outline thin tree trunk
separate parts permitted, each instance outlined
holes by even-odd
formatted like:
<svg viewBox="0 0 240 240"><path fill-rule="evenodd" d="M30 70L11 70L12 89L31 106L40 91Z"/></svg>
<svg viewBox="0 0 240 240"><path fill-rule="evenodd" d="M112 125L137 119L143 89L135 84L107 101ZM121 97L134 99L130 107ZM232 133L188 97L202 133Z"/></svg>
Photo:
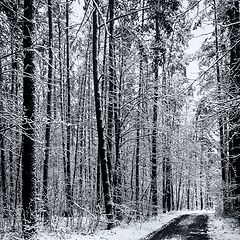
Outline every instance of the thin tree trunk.
<svg viewBox="0 0 240 240"><path fill-rule="evenodd" d="M6 166L5 150L4 145L4 139L3 130L0 126L0 147L1 153L0 151L1 160L0 158L1 164L1 182L2 192L3 210L3 218L7 218L9 214L8 210L7 201L7 189Z"/></svg>
<svg viewBox="0 0 240 240"><path fill-rule="evenodd" d="M171 178L171 165L169 156L167 156L166 163L166 204L168 213L170 210L171 212L172 204L172 194L171 187L172 183ZM167 151L168 152L169 152L168 148Z"/></svg>
<svg viewBox="0 0 240 240"><path fill-rule="evenodd" d="M203 198L203 185L202 187L203 183L203 143L199 143L201 144L201 151L200 155L201 153L200 160L200 184L199 182L200 186L200 191L199 189L200 193L200 210L203 210L204 205ZM203 136L203 133L202 134Z"/></svg>
<svg viewBox="0 0 240 240"><path fill-rule="evenodd" d="M135 175L136 189L136 198L135 196L136 211L137 219L139 219L139 206L140 186L140 178L139 174L140 170L140 127L140 113L142 104L141 103L142 95L142 91L143 71L143 50L144 52L143 46L141 40L139 43L140 62L139 63L139 78L138 97L138 102L139 100L138 107L137 120L136 127L137 125L136 136L136 171ZM142 17L141 32L142 34L144 23L144 9L142 12ZM145 2L143 0L142 7L143 9L144 7Z"/></svg>
<svg viewBox="0 0 240 240"><path fill-rule="evenodd" d="M176 210L179 210L180 204L181 189L182 183L182 177L183 163L181 166L179 180L177 193L176 198L177 196L176 205Z"/></svg>
<svg viewBox="0 0 240 240"><path fill-rule="evenodd" d="M107 228L110 229L113 227L112 202L111 189L109 176L107 160L106 155L105 142L103 126L102 118L101 105L100 95L99 91L98 72L98 49L97 45L98 41L98 9L97 11L98 5L98 0L95 0L95 6L94 11L92 16L93 20L93 27L92 31L93 31L92 39L93 57L92 55L93 65L93 76L94 86L95 108L97 124L98 140L100 163L101 161L102 182L106 214L109 222Z"/></svg>
<svg viewBox="0 0 240 240"><path fill-rule="evenodd" d="M5 149L4 142L4 120L0 115L0 159L1 177L2 196L3 206L3 218L5 218L8 216L7 205L7 184L6 165ZM0 92L2 96L3 94L3 86L2 67L2 63L0 59ZM1 100L0 105L0 112L3 112L4 108L3 107L3 103Z"/></svg>
<svg viewBox="0 0 240 240"><path fill-rule="evenodd" d="M66 120L67 124L66 149L66 203L67 207L66 212L67 216L72 216L73 212L72 211L72 202L73 200L71 194L71 157L70 153L71 149L71 93L70 72L70 55L69 34L69 0L67 0L66 3L66 71L67 91L67 111Z"/></svg>
<svg viewBox="0 0 240 240"><path fill-rule="evenodd" d="M52 91L52 85L53 67L52 69L53 61L53 49L52 51L53 43L53 36L52 15L52 1L48 0L48 12L49 34L48 51L49 56L48 63L48 81L47 102L47 120L45 134L45 155L43 167L43 196L44 208L43 206L44 214L44 224L48 224L49 222L49 216L48 197L48 170L49 164L50 146L50 142L51 120L51 113L52 105L51 107Z"/></svg>
<svg viewBox="0 0 240 240"><path fill-rule="evenodd" d="M113 42L114 21L109 22L109 30L108 28L109 34L109 77L108 106L108 110L107 131L107 152L108 168L109 172L110 182L112 181L112 172L113 152L113 143L114 115L114 111L117 109L114 109L115 104L116 100L116 81L115 77L114 60L114 40ZM114 15L114 0L109 0L109 19L113 19Z"/></svg>
<svg viewBox="0 0 240 240"><path fill-rule="evenodd" d="M166 204L167 200L166 202L167 196L167 190L166 185L167 187L166 180L167 180L166 173L166 159L164 155L163 159L162 168L162 192L163 190L162 197L162 203L163 213L166 213L167 211L167 202Z"/></svg>
<svg viewBox="0 0 240 240"><path fill-rule="evenodd" d="M152 215L155 216L159 213L157 207L158 203L157 194L157 128L158 108L158 87L159 75L158 70L159 60L157 44L159 44L160 33L159 28L159 21L157 13L156 12L155 21L155 32L156 30L155 37L155 41L156 47L154 59L154 72L155 78L154 95L153 116L153 120L152 141L152 152L151 161L152 165L151 174L151 195L152 211Z"/></svg>

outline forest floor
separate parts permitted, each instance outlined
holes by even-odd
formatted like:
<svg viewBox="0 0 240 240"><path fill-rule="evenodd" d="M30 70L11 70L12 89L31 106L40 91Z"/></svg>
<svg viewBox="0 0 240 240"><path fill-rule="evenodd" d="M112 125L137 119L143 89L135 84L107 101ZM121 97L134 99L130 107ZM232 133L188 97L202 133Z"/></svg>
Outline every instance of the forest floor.
<svg viewBox="0 0 240 240"><path fill-rule="evenodd" d="M39 229L38 233L34 240L124 240L158 240L165 239L180 240L184 239L193 240L240 240L240 230L239 223L235 220L231 218L224 218L217 216L214 212L206 211L188 212L190 211L181 211L179 212L173 212L159 215L156 217L143 222L122 223L118 226L110 230L104 230L99 226L94 233L74 231L65 227L64 225L59 226L59 228L53 230ZM0 232L0 240L22 240L17 233L5 233L2 236Z"/></svg>

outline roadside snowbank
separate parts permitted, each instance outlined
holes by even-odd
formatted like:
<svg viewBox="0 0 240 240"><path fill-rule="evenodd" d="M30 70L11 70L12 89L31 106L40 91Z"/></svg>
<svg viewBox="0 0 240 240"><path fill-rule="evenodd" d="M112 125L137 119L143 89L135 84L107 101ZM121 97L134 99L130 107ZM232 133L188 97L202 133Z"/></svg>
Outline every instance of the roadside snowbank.
<svg viewBox="0 0 240 240"><path fill-rule="evenodd" d="M227 218L217 217L216 215L212 214L209 215L208 232L209 236L214 240L240 240L240 230L238 222L235 219L231 218Z"/></svg>
<svg viewBox="0 0 240 240"><path fill-rule="evenodd" d="M186 214L206 214L209 216L208 229L208 233L212 240L240 240L240 229L237 221L231 218L221 218L216 216L213 211L180 211L178 212L174 212L163 214L144 222L133 222L129 224L123 223L119 226L116 227L111 230L102 230L98 229L94 234L85 234L77 232L70 232L69 229L62 228L61 230L53 232L39 231L37 236L33 240L124 240L139 240L144 238L151 233L159 229L173 219L181 215ZM4 236L4 237L0 235L0 239L5 240L22 240L18 235L9 233Z"/></svg>
<svg viewBox="0 0 240 240"><path fill-rule="evenodd" d="M74 233L70 234L62 232L61 234L59 233L43 233L43 232L38 234L38 240L95 240L138 240L146 236L152 232L157 230L170 221L183 213L177 212L172 212L174 213L162 214L145 222L135 222L128 224L124 223L120 226L116 227L111 230L101 230L97 231L93 234L89 235L83 235L79 233Z"/></svg>

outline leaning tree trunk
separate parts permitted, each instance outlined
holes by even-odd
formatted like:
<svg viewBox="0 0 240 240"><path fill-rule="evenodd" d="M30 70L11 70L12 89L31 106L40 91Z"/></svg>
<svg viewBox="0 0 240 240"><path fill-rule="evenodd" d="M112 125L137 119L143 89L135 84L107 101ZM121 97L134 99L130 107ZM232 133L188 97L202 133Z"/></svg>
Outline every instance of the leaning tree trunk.
<svg viewBox="0 0 240 240"><path fill-rule="evenodd" d="M53 67L52 69L53 61L53 49L52 51L53 43L53 36L52 15L52 1L48 0L48 12L49 32L49 38L48 49L49 53L48 66L48 82L47 103L47 120L45 134L45 156L43 170L43 187L44 217L44 224L47 224L49 221L49 217L48 198L48 168L49 162L50 146L51 114L51 109L52 89L52 85Z"/></svg>
<svg viewBox="0 0 240 240"><path fill-rule="evenodd" d="M31 237L35 232L35 183L36 176L35 175L35 143L34 139L35 125L35 121L34 117L35 111L35 95L34 97L35 89L34 75L35 69L33 61L34 57L33 37L34 35L34 0L24 0L23 38L23 42L24 60L23 67L24 71L23 76L23 109L24 111L22 129L23 129L22 138L23 143L22 156L22 226L24 238L27 239Z"/></svg>
<svg viewBox="0 0 240 240"><path fill-rule="evenodd" d="M107 217L109 222L108 225L108 229L113 227L112 219L113 221L112 208L113 208L112 203L111 189L109 176L107 160L106 156L105 141L103 126L102 117L101 106L101 102L99 90L98 73L98 17L98 0L95 0L95 8L92 16L93 20L92 39L92 45L93 53L92 51L93 65L93 74L94 88L95 106L95 110L97 123L98 143L98 156L101 164L102 182L104 200L106 212Z"/></svg>

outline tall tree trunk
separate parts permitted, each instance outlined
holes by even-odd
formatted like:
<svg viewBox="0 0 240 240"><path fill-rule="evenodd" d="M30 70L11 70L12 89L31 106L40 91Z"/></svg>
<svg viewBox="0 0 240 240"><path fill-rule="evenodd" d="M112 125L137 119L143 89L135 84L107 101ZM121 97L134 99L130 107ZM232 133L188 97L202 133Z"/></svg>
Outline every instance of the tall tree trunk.
<svg viewBox="0 0 240 240"><path fill-rule="evenodd" d="M200 191L200 210L203 210L204 206L203 197L203 144L201 141L200 145L201 143L201 148L200 152L201 150L200 157L200 181L199 185L200 183L199 189L200 187L199 193ZM202 135L201 139L203 139L203 132Z"/></svg>
<svg viewBox="0 0 240 240"><path fill-rule="evenodd" d="M107 217L109 222L107 228L110 229L113 227L112 202L111 189L109 176L107 160L106 155L105 142L103 126L102 117L101 106L101 102L99 90L98 73L98 44L97 46L98 40L98 0L95 0L95 6L92 17L93 21L92 38L93 57L92 55L93 65L93 74L94 88L95 106L96 118L97 122L98 144L99 149L98 152L101 164L102 180L103 192L104 196L104 200L106 212Z"/></svg>
<svg viewBox="0 0 240 240"><path fill-rule="evenodd" d="M113 155L114 157L113 150L113 140L114 120L114 113L115 109L114 108L116 101L116 81L115 77L114 60L114 40L113 36L114 30L114 21L110 21L108 30L109 32L109 84L109 88L108 95L109 93L108 100L108 114L107 127L107 152L108 168L109 172L110 182L112 181L112 173ZM109 7L108 5L109 11L109 19L113 19L114 15L114 0L109 0Z"/></svg>
<svg viewBox="0 0 240 240"><path fill-rule="evenodd" d="M52 0L48 0L48 13L49 33L48 52L49 56L48 63L48 81L47 102L47 120L45 134L45 154L43 170L43 187L44 217L44 224L48 224L49 220L49 216L48 197L48 171L49 163L50 145L50 141L51 119L51 112L52 106L51 108L52 90L52 85L53 67L52 69L53 61L53 49L52 51L53 43L53 36L52 15Z"/></svg>
<svg viewBox="0 0 240 240"><path fill-rule="evenodd" d="M7 184L6 165L5 149L4 142L4 120L0 115L0 159L1 177L2 196L3 208L3 218L7 217L8 216L7 205ZM2 63L0 59L0 94L3 95L3 87L2 68ZM0 105L0 112L3 112L4 110L3 106L3 102L1 100Z"/></svg>
<svg viewBox="0 0 240 240"><path fill-rule="evenodd" d="M66 158L66 153L65 134L65 128L64 124L65 118L65 110L64 112L65 106L64 107L65 92L64 87L65 87L63 75L63 69L62 58L63 58L61 53L62 49L62 45L61 36L62 35L61 28L61 21L60 16L59 14L58 21L58 50L59 68L59 72L60 82L59 80L60 86L60 110L61 120L61 124L62 150L62 155L63 165L64 175L65 191L65 195L67 195L67 181L68 183L67 177ZM66 209L64 214L67 215L66 211ZM60 5L58 5L59 10L60 9Z"/></svg>
<svg viewBox="0 0 240 240"><path fill-rule="evenodd" d="M67 207L66 212L67 216L72 216L73 212L72 211L72 202L73 200L71 194L71 157L70 153L71 149L71 93L70 72L70 54L69 33L69 0L67 0L66 3L66 68L67 92L67 112L66 119L67 123L66 150L66 199L66 203Z"/></svg>
<svg viewBox="0 0 240 240"><path fill-rule="evenodd" d="M222 188L223 194L223 212L225 215L228 211L227 196L227 177L226 179L227 173L227 163L225 153L225 145L227 144L224 140L224 128L223 117L221 113L220 112L219 121L218 119L219 127L220 147L220 154L221 164L222 176L223 190ZM219 48L218 29L218 24L217 7L216 0L214 0L214 24L215 40L216 60L216 73L218 92L218 98L221 103L222 96L221 92L220 66L219 65Z"/></svg>
<svg viewBox="0 0 240 240"><path fill-rule="evenodd" d="M34 119L35 111L35 86L34 75L35 69L33 61L34 59L34 48L33 44L34 28L34 0L24 0L24 5L23 42L24 60L23 67L24 71L23 76L23 107L24 111L22 129L23 129L22 138L23 143L22 160L22 222L23 234L25 239L29 239L35 232L35 184L36 180L35 165L35 135L34 137L35 129L35 117Z"/></svg>
<svg viewBox="0 0 240 240"><path fill-rule="evenodd" d="M230 144L229 150L230 164L232 167L231 176L231 180L233 184L233 210L234 214L238 214L239 216L240 210L240 197L239 199L240 191L240 147L239 149L240 141L240 127L239 129L240 121L240 113L238 108L238 104L234 102L234 98L238 98L240 95L240 37L239 33L240 29L239 1L240 0L232 0L228 2L228 6L227 4L228 9L227 13L229 20L230 48L231 46L230 57L230 94L233 101L233 107L230 112L230 130L229 134Z"/></svg>
<svg viewBox="0 0 240 240"><path fill-rule="evenodd" d="M135 175L135 185L136 183L135 190L135 200L136 210L137 220L139 217L139 208L140 182L139 170L140 168L140 103L138 105L137 121L136 126L137 127L136 132L136 159L135 166L136 164ZM142 55L143 50L141 45L140 48L140 57L139 78L139 82L138 97L139 97L138 101L140 102L140 99L142 90L142 77L143 67L142 68L143 63Z"/></svg>
<svg viewBox="0 0 240 240"><path fill-rule="evenodd" d="M154 94L153 115L153 120L152 141L152 152L151 161L152 165L151 174L151 194L152 212L153 216L156 216L158 212L157 206L158 202L157 193L157 128L158 108L158 87L159 75L158 70L159 64L158 47L160 35L158 14L156 12L155 21L155 32L156 30L155 37L155 42L156 46L155 46L154 67L155 82L154 83Z"/></svg>
<svg viewBox="0 0 240 240"><path fill-rule="evenodd" d="M3 218L5 218L7 217L9 213L7 207L7 183L6 166L6 161L5 154L4 141L3 126L0 126L0 156L1 166L0 164L1 170L1 182L2 192L3 210ZM0 109L1 111L1 106Z"/></svg>
<svg viewBox="0 0 240 240"><path fill-rule="evenodd" d="M140 126L141 117L140 115L142 103L141 104L142 96L142 91L143 71L143 54L144 50L143 45L141 41L139 41L139 53L140 57L139 66L139 77L138 96L137 122L136 125L137 129L136 130L136 169L135 175L136 191L135 201L136 207L136 211L137 219L139 219L139 206L140 186L140 132L141 124ZM144 23L144 10L142 11L141 28L141 34L142 34ZM144 8L145 2L144 0L142 3L142 8Z"/></svg>

